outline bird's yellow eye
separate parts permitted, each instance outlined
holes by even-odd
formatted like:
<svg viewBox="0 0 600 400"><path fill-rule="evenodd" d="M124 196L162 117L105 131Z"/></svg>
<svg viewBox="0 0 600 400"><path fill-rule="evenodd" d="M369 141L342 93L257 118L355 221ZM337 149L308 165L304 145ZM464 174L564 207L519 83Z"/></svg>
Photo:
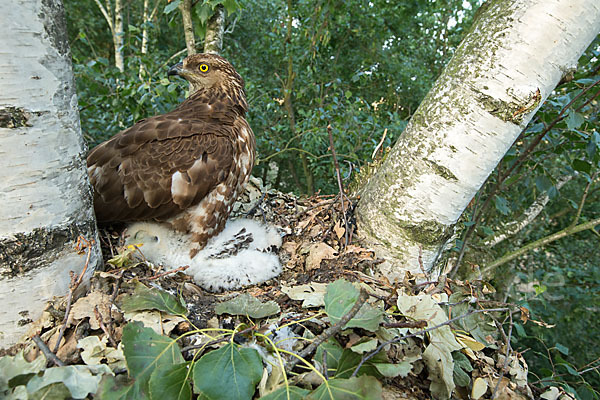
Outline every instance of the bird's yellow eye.
<svg viewBox="0 0 600 400"><path fill-rule="evenodd" d="M204 73L207 72L208 72L209 68L210 67L206 64L200 64L199 66L199 70Z"/></svg>

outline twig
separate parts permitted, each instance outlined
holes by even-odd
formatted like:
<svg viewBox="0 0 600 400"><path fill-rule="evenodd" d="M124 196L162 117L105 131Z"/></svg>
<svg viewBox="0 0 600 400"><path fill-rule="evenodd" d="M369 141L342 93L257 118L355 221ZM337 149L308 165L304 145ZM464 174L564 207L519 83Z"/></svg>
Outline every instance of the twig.
<svg viewBox="0 0 600 400"><path fill-rule="evenodd" d="M150 277L146 277L138 279L141 281L144 280L155 280L167 275L176 273L182 271L184 271L189 268L189 264L185 266L179 267Z"/></svg>
<svg viewBox="0 0 600 400"><path fill-rule="evenodd" d="M95 317L98 322L100 327L107 337L110 342L111 345L115 348L119 347L117 343L114 339L111 333L108 329L106 325L104 323L102 316L98 310L98 306L97 304L94 308L94 313Z"/></svg>
<svg viewBox="0 0 600 400"><path fill-rule="evenodd" d="M313 352L317 347L339 331L355 316L366 301L368 297L368 293L364 290L361 290L359 297L351 309L335 324L325 330L313 340L311 344L304 348L298 355L298 357L294 358L286 367L286 372L290 373L298 363L300 358L304 358Z"/></svg>
<svg viewBox="0 0 600 400"><path fill-rule="evenodd" d="M345 210L344 202L345 192L344 192L342 180L339 165L336 154L335 149L332 133L332 129L331 124L327 124L327 128L329 139L331 152L333 157L334 166L335 168L340 197L342 217L343 217L345 227L344 238L345 240L344 245L344 249L349 243L349 228Z"/></svg>
<svg viewBox="0 0 600 400"><path fill-rule="evenodd" d="M363 357L351 376L351 377L355 377L364 363L373 357L378 353L385 347L390 344L398 342L405 339L421 335L430 331L432 331L444 326L449 325L454 322L461 319L473 314L483 312L496 312L509 311L509 308L494 308L496 309L491 309L473 310L463 315L458 316L448 320L443 323L434 326L426 329L421 330L417 332L400 336L382 343L373 351L367 355L363 356Z"/></svg>
<svg viewBox="0 0 600 400"><path fill-rule="evenodd" d="M329 379L328 375L327 364L327 351L323 351L322 358L322 362L323 374L327 380Z"/></svg>
<svg viewBox="0 0 600 400"><path fill-rule="evenodd" d="M267 191L265 189L264 193L262 193L261 197L257 203L247 212L245 214L246 217L254 215L254 214L258 208L259 209L267 195ZM263 213L263 218L264 216L264 211Z"/></svg>
<svg viewBox="0 0 600 400"><path fill-rule="evenodd" d="M36 335L32 337L32 339L37 346L42 352L48 360L52 362L57 366L61 367L66 365L46 346L46 345L40 337L39 335Z"/></svg>
<svg viewBox="0 0 600 400"><path fill-rule="evenodd" d="M109 304L114 304L116 298L118 294L122 277L125 271L126 270L121 270L118 277L114 287L113 292L110 299ZM113 331L112 307L110 305L108 309L109 318L108 327L109 331Z"/></svg>
<svg viewBox="0 0 600 400"><path fill-rule="evenodd" d="M385 139L387 134L388 128L385 128L383 134L383 135L380 141L377 145L372 154L371 158L374 159L378 151L382 145Z"/></svg>
<svg viewBox="0 0 600 400"><path fill-rule="evenodd" d="M307 208L295 214L293 218L297 219L304 215L305 214L317 208L318 208L338 202L339 195L338 194L335 198L321 202L317 204ZM349 201L355 200L359 199L356 197L351 197L349 198L347 197Z"/></svg>
<svg viewBox="0 0 600 400"><path fill-rule="evenodd" d="M382 326L386 328L417 328L422 329L426 327L428 322L423 320L419 320L417 321L396 322L390 323L383 323Z"/></svg>
<svg viewBox="0 0 600 400"><path fill-rule="evenodd" d="M506 345L506 349L505 358L502 369L501 368L500 376L490 398L490 400L494 399L496 395L503 377L504 377L510 354L511 348L510 342L512 333L513 323L512 319L512 315L513 314L509 313L509 317L510 321L509 331L508 335L505 335L504 331L501 325L494 317L494 321L501 332L505 340Z"/></svg>
<svg viewBox="0 0 600 400"><path fill-rule="evenodd" d="M76 249L81 250L87 247L87 255L84 267L79 276L72 271L69 272L71 279L63 323L59 332L59 335L52 353L57 353L60 346L60 343L64 335L66 328L71 308L73 296L75 291L79 286L87 270L89 263L94 242L93 240L88 241L80 235L77 240Z"/></svg>
<svg viewBox="0 0 600 400"><path fill-rule="evenodd" d="M419 244L419 248L418 261L421 271L427 278L428 276L428 275L425 270L423 264L422 258L423 252L422 246L423 245Z"/></svg>
<svg viewBox="0 0 600 400"><path fill-rule="evenodd" d="M204 348L218 344L222 342L230 340L230 336L224 336L224 337L210 341L210 342L204 344L192 345L183 348L181 352L184 352L200 348ZM256 326L251 326L241 331L234 333L234 337L236 335L242 335L249 332L254 330Z"/></svg>
<svg viewBox="0 0 600 400"><path fill-rule="evenodd" d="M593 229L596 225L600 225L600 218L599 218L574 226L570 226L562 230L537 240L526 245L517 250L507 254L495 260L482 268L482 273L487 274L495 268L518 257L519 256L529 251L546 245L564 237L586 230Z"/></svg>
<svg viewBox="0 0 600 400"><path fill-rule="evenodd" d="M579 205L577 211L576 215L571 224L571 226L576 226L578 221L579 221L583 208L591 186L598 175L598 172L595 172L591 177L588 183L585 188Z"/></svg>

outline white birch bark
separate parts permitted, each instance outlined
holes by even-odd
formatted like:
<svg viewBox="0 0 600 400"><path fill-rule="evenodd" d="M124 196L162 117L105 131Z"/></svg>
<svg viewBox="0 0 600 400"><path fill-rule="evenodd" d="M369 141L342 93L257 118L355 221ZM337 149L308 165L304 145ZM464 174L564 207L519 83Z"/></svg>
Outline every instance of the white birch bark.
<svg viewBox="0 0 600 400"><path fill-rule="evenodd" d="M94 0L106 20L110 30L113 42L115 61L115 65L122 73L124 70L124 65L123 46L124 42L123 19L123 7L122 0L115 0L115 8L113 12L110 1L106 0L106 6L101 3L100 0Z"/></svg>
<svg viewBox="0 0 600 400"><path fill-rule="evenodd" d="M150 0L144 0L143 7L142 26L143 24L142 33L142 41L140 51L142 55L148 54L149 38L149 23L154 19L160 3L160 0L156 0L155 6L150 13ZM142 60L139 67L139 77L141 81L146 74L146 70Z"/></svg>
<svg viewBox="0 0 600 400"><path fill-rule="evenodd" d="M221 52L222 48L224 32L225 18L225 11L223 5L220 4L215 8L214 13L208 21L207 20L204 48L204 52L207 53L219 54Z"/></svg>
<svg viewBox="0 0 600 400"><path fill-rule="evenodd" d="M378 249L381 255L394 258L381 271L391 279L400 278L406 270L420 272L420 257L424 269L430 272L453 234L453 227L470 201L564 74L575 66L578 58L600 31L600 3L596 0L491 0L484 5L470 32L464 39L450 62L420 106L386 160L364 189L358 208L358 219L361 235Z"/></svg>
<svg viewBox="0 0 600 400"><path fill-rule="evenodd" d="M544 192L526 209L518 219L511 221L499 228L496 233L484 241L484 246L490 248L517 234L532 222L533 222L546 206L550 200L550 196L548 192ZM573 178L573 175L565 175L558 179L555 186L556 190L560 190L563 186Z"/></svg>
<svg viewBox="0 0 600 400"><path fill-rule="evenodd" d="M115 56L115 65L122 73L124 70L124 63L123 48L124 44L123 11L123 7L122 0L115 0L115 17L113 39L114 48Z"/></svg>
<svg viewBox="0 0 600 400"><path fill-rule="evenodd" d="M185 38L188 57L190 55L196 54L194 30L193 25L191 14L192 4L192 0L183 0L179 6L182 16L182 20Z"/></svg>
<svg viewBox="0 0 600 400"><path fill-rule="evenodd" d="M17 2L0 1L0 77L0 205L0 318L0 348L14 344L28 328L28 323L40 316L46 301L54 296L67 294L70 279L69 271L80 272L85 264L86 254L78 255L74 248L78 235L98 243L85 162L85 146L80 131L78 110L63 8L61 0L21 0ZM102 259L97 244L93 247L88 272L92 272Z"/></svg>

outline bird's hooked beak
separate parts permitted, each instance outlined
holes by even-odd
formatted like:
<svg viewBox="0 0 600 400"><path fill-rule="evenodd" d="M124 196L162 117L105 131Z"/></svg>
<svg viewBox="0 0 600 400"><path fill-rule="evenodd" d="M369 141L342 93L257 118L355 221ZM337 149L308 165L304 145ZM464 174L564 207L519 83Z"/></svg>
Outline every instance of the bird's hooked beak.
<svg viewBox="0 0 600 400"><path fill-rule="evenodd" d="M181 62L179 62L171 67L168 71L168 77L175 76L175 75L180 76L182 76L183 67L183 63Z"/></svg>

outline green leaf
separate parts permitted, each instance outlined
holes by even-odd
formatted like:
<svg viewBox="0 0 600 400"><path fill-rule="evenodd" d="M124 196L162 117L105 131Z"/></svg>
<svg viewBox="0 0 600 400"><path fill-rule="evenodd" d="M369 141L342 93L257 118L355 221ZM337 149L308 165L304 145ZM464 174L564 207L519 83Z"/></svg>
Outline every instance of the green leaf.
<svg viewBox="0 0 600 400"><path fill-rule="evenodd" d="M336 370L335 376L338 378L349 378L352 374L362 359L362 356L348 349L344 349ZM369 375L377 377L381 376L378 370L375 366L376 363L385 364L390 362L384 352L380 352L370 359L363 363L357 375Z"/></svg>
<svg viewBox="0 0 600 400"><path fill-rule="evenodd" d="M563 365L571 375L575 376L579 376L579 374L571 365L567 364L563 364Z"/></svg>
<svg viewBox="0 0 600 400"><path fill-rule="evenodd" d="M62 383L58 382L59 383L54 383L44 387L32 393L27 391L27 388L23 392L18 394L24 397L20 397L15 396L16 392L9 399L13 400L20 399L43 400L52 400L67 399L72 398L72 395L68 388ZM21 388L25 388L22 385Z"/></svg>
<svg viewBox="0 0 600 400"><path fill-rule="evenodd" d="M350 350L351 350L359 354L364 354L362 353L370 352L376 349L378 344L378 340L377 339L369 338L364 338L357 343L351 346Z"/></svg>
<svg viewBox="0 0 600 400"><path fill-rule="evenodd" d="M514 325L517 333L519 337L525 337L527 336L526 332L521 324L516 324Z"/></svg>
<svg viewBox="0 0 600 400"><path fill-rule="evenodd" d="M412 363L408 361L403 361L397 364L385 363L377 363L373 364L376 369L384 376L389 378L393 378L399 376L404 378L409 374L413 367Z"/></svg>
<svg viewBox="0 0 600 400"><path fill-rule="evenodd" d="M541 192L545 192L550 189L553 185L552 181L546 176L544 175L540 175L535 178L535 182L537 189Z"/></svg>
<svg viewBox="0 0 600 400"><path fill-rule="evenodd" d="M591 172L592 166L589 162L579 159L574 159L572 163L573 168L578 171L584 172L588 174Z"/></svg>
<svg viewBox="0 0 600 400"><path fill-rule="evenodd" d="M498 211L504 215L509 215L511 210L510 210L508 201L504 198L500 196L495 196L495 206Z"/></svg>
<svg viewBox="0 0 600 400"><path fill-rule="evenodd" d="M559 343L556 343L555 346L556 349L560 352L565 355L569 355L569 349L565 346Z"/></svg>
<svg viewBox="0 0 600 400"><path fill-rule="evenodd" d="M323 360L323 352L327 353L326 361L328 370L337 370L338 364L343 352L343 348L339 344L334 338L329 338L327 341L318 346L315 355L314 359L321 363Z"/></svg>
<svg viewBox="0 0 600 400"><path fill-rule="evenodd" d="M300 400L305 399L310 390L303 389L296 386L292 386L286 387L284 386L260 398L260 400Z"/></svg>
<svg viewBox="0 0 600 400"><path fill-rule="evenodd" d="M134 392L134 381L125 375L111 376L105 375L99 385L98 390L95 395L95 398L105 400L140 399L143 397L135 397Z"/></svg>
<svg viewBox="0 0 600 400"><path fill-rule="evenodd" d="M254 393L256 385L261 379L263 370L261 358L256 349L246 348L239 348L234 344L228 344L201 357L195 364L193 368L194 391L209 399L226 399L230 400L241 399L251 399Z"/></svg>
<svg viewBox="0 0 600 400"><path fill-rule="evenodd" d="M172 0L171 2L166 5L163 11L164 14L168 14L175 10L179 5L181 2L181 0Z"/></svg>
<svg viewBox="0 0 600 400"><path fill-rule="evenodd" d="M307 400L353 400L357 399L366 400L380 400L382 397L382 389L381 384L375 377L363 375L362 376L346 379L334 378L322 383L319 387L306 397Z"/></svg>
<svg viewBox="0 0 600 400"><path fill-rule="evenodd" d="M360 296L359 290L351 283L345 280L341 279L331 283L328 287L324 298L325 304L325 310L333 324L337 323L345 314L349 312ZM356 315L344 327L344 329L355 327L361 328L372 332L376 331L383 320L383 314L381 310L374 308L367 304L364 304Z"/></svg>
<svg viewBox="0 0 600 400"><path fill-rule="evenodd" d="M168 400L178 400L191 399L192 393L189 379L191 374L190 371L190 363L186 362L184 363L171 365L167 364L162 365L156 368L152 374L149 381L149 391L153 399Z"/></svg>
<svg viewBox="0 0 600 400"><path fill-rule="evenodd" d="M278 314L280 311L279 305L273 301L268 301L263 303L248 293L244 293L231 300L218 304L215 308L215 312L219 315L226 313L232 315L241 315L253 318L263 318L272 315Z"/></svg>
<svg viewBox="0 0 600 400"><path fill-rule="evenodd" d="M590 138L586 146L586 151L589 158L592 159L596 153L600 144L600 133L599 133L595 131L590 135Z"/></svg>
<svg viewBox="0 0 600 400"><path fill-rule="evenodd" d="M579 113L576 112L570 109L567 117L566 120L567 127L569 130L573 130L578 128L585 122L585 118Z"/></svg>
<svg viewBox="0 0 600 400"><path fill-rule="evenodd" d="M50 368L46 369L42 375L36 375L31 378L27 384L27 392L32 393L37 392L48 386L60 383L67 387L72 397L78 399L85 398L88 394L97 392L99 384L103 375L111 375L113 374L109 367L105 365L87 366L89 365L72 365L68 366Z"/></svg>
<svg viewBox="0 0 600 400"><path fill-rule="evenodd" d="M132 322L127 324L123 330L122 340L124 353L126 360L129 373L131 377L135 378L135 383L132 389L134 396L141 395L148 395L148 382L153 371L158 367L164 365L170 365L183 363L185 361L181 354L179 346L175 340L158 334L151 328L145 328L141 322Z"/></svg>
<svg viewBox="0 0 600 400"><path fill-rule="evenodd" d="M472 371L473 367L467 357L463 353L456 351L452 353L454 361L454 366L453 375L454 381L457 386L466 387L470 386L471 380L471 376L467 373Z"/></svg>
<svg viewBox="0 0 600 400"><path fill-rule="evenodd" d="M4 356L0 358L0 388L8 387L8 382L12 379L18 376L23 375L37 374L39 372L44 370L47 362L46 357L40 356L31 362L26 361L23 355L23 351L22 350L14 356Z"/></svg>
<svg viewBox="0 0 600 400"><path fill-rule="evenodd" d="M137 281L134 292L131 296L124 299L121 306L123 311L128 312L154 309L176 315L187 315L187 308L181 301L171 294L161 290L147 287Z"/></svg>
<svg viewBox="0 0 600 400"><path fill-rule="evenodd" d="M206 21L214 14L213 10L208 4L204 3L195 7L197 17L199 18L202 25L205 25Z"/></svg>
<svg viewBox="0 0 600 400"><path fill-rule="evenodd" d="M239 3L235 0L224 0L222 3L226 11L228 16L239 10L241 10L241 7Z"/></svg>

